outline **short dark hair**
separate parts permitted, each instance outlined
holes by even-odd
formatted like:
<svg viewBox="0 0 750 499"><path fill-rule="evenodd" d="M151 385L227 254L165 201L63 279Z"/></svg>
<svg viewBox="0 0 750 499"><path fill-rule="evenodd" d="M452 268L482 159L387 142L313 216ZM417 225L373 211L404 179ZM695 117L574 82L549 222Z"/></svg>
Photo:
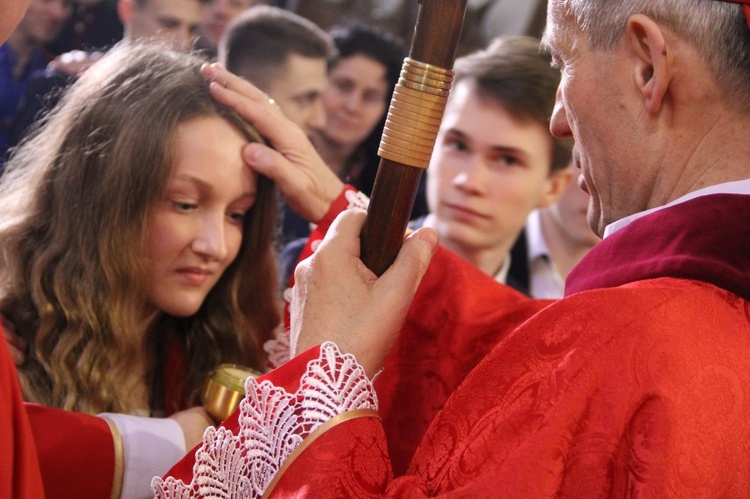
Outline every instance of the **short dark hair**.
<svg viewBox="0 0 750 499"><path fill-rule="evenodd" d="M335 66L338 60L361 54L382 64L386 69L386 77L390 87L395 86L398 81L405 53L404 43L402 39L394 34L356 20L355 20L332 27L330 31L334 43L338 51L338 56L330 62L329 66Z"/></svg>
<svg viewBox="0 0 750 499"><path fill-rule="evenodd" d="M456 60L454 85L463 80L473 81L480 98L489 99L497 102L518 120L537 122L547 127L555 104L556 94L560 79L560 72L552 67L549 55L540 51L540 39L524 36L510 36L495 39L486 49L475 52ZM560 139L550 135L553 145L551 171L565 168L571 160L572 141L568 139Z"/></svg>
<svg viewBox="0 0 750 499"><path fill-rule="evenodd" d="M331 37L324 31L311 21L289 11L272 6L260 5L248 9L233 20L227 29L219 44L219 61L229 70L246 78L256 85L266 90L270 81L283 66L290 54L296 54L310 58L320 58L327 61L334 57L335 51Z"/></svg>

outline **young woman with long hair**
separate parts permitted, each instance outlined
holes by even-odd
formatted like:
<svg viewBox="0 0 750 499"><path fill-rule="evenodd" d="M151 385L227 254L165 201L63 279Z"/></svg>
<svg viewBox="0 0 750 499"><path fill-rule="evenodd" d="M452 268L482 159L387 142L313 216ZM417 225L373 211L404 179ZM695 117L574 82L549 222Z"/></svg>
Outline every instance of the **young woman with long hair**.
<svg viewBox="0 0 750 499"><path fill-rule="evenodd" d="M203 60L149 45L116 47L77 82L35 135L16 151L0 184L0 310L31 347L26 361L18 368L25 397L40 404L94 414L105 411L146 415L167 415L199 403L199 391L209 371L224 361L259 367L263 364L262 344L279 324L273 241L277 204L274 183L244 165L240 152L247 143L263 140L251 126L230 109L215 102L200 71Z"/></svg>

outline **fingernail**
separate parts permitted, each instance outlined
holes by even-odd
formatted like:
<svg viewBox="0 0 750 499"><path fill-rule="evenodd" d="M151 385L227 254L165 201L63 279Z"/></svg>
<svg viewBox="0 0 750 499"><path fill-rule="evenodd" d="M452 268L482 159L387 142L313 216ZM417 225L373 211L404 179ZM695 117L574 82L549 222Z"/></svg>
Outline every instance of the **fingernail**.
<svg viewBox="0 0 750 499"><path fill-rule="evenodd" d="M439 242L439 238L437 232L431 229L424 228L416 232L420 241L427 245L430 250L433 255L438 247Z"/></svg>
<svg viewBox="0 0 750 499"><path fill-rule="evenodd" d="M263 152L261 148L253 147L252 143L245 146L245 149L248 160L254 163L260 162L262 158Z"/></svg>

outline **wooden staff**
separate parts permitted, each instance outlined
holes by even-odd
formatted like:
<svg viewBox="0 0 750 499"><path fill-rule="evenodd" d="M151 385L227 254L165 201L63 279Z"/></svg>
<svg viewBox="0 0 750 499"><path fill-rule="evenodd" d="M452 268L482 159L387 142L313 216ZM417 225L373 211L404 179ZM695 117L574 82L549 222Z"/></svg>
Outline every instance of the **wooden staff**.
<svg viewBox="0 0 750 499"><path fill-rule="evenodd" d="M392 264L401 247L423 170L427 168L453 77L452 69L466 8L466 0L419 0L420 5L409 55L405 60L400 79L395 88L378 154L381 158L364 226L361 235L361 259L379 277Z"/></svg>

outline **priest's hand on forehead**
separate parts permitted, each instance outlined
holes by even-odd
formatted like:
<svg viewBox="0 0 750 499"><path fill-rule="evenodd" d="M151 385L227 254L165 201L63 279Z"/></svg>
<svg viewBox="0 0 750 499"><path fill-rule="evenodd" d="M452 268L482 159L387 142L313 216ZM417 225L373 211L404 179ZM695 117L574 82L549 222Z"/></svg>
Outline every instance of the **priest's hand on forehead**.
<svg viewBox="0 0 750 499"><path fill-rule="evenodd" d="M250 83L228 71L219 64L203 66L204 77L212 82L212 95L221 103L233 109L256 128L261 135L270 143L271 147L258 143L249 144L243 151L243 159L256 172L271 178L276 182L288 205L305 220L316 223L327 213L331 205L344 188L344 184L322 160L303 131L286 117L268 96Z"/></svg>

